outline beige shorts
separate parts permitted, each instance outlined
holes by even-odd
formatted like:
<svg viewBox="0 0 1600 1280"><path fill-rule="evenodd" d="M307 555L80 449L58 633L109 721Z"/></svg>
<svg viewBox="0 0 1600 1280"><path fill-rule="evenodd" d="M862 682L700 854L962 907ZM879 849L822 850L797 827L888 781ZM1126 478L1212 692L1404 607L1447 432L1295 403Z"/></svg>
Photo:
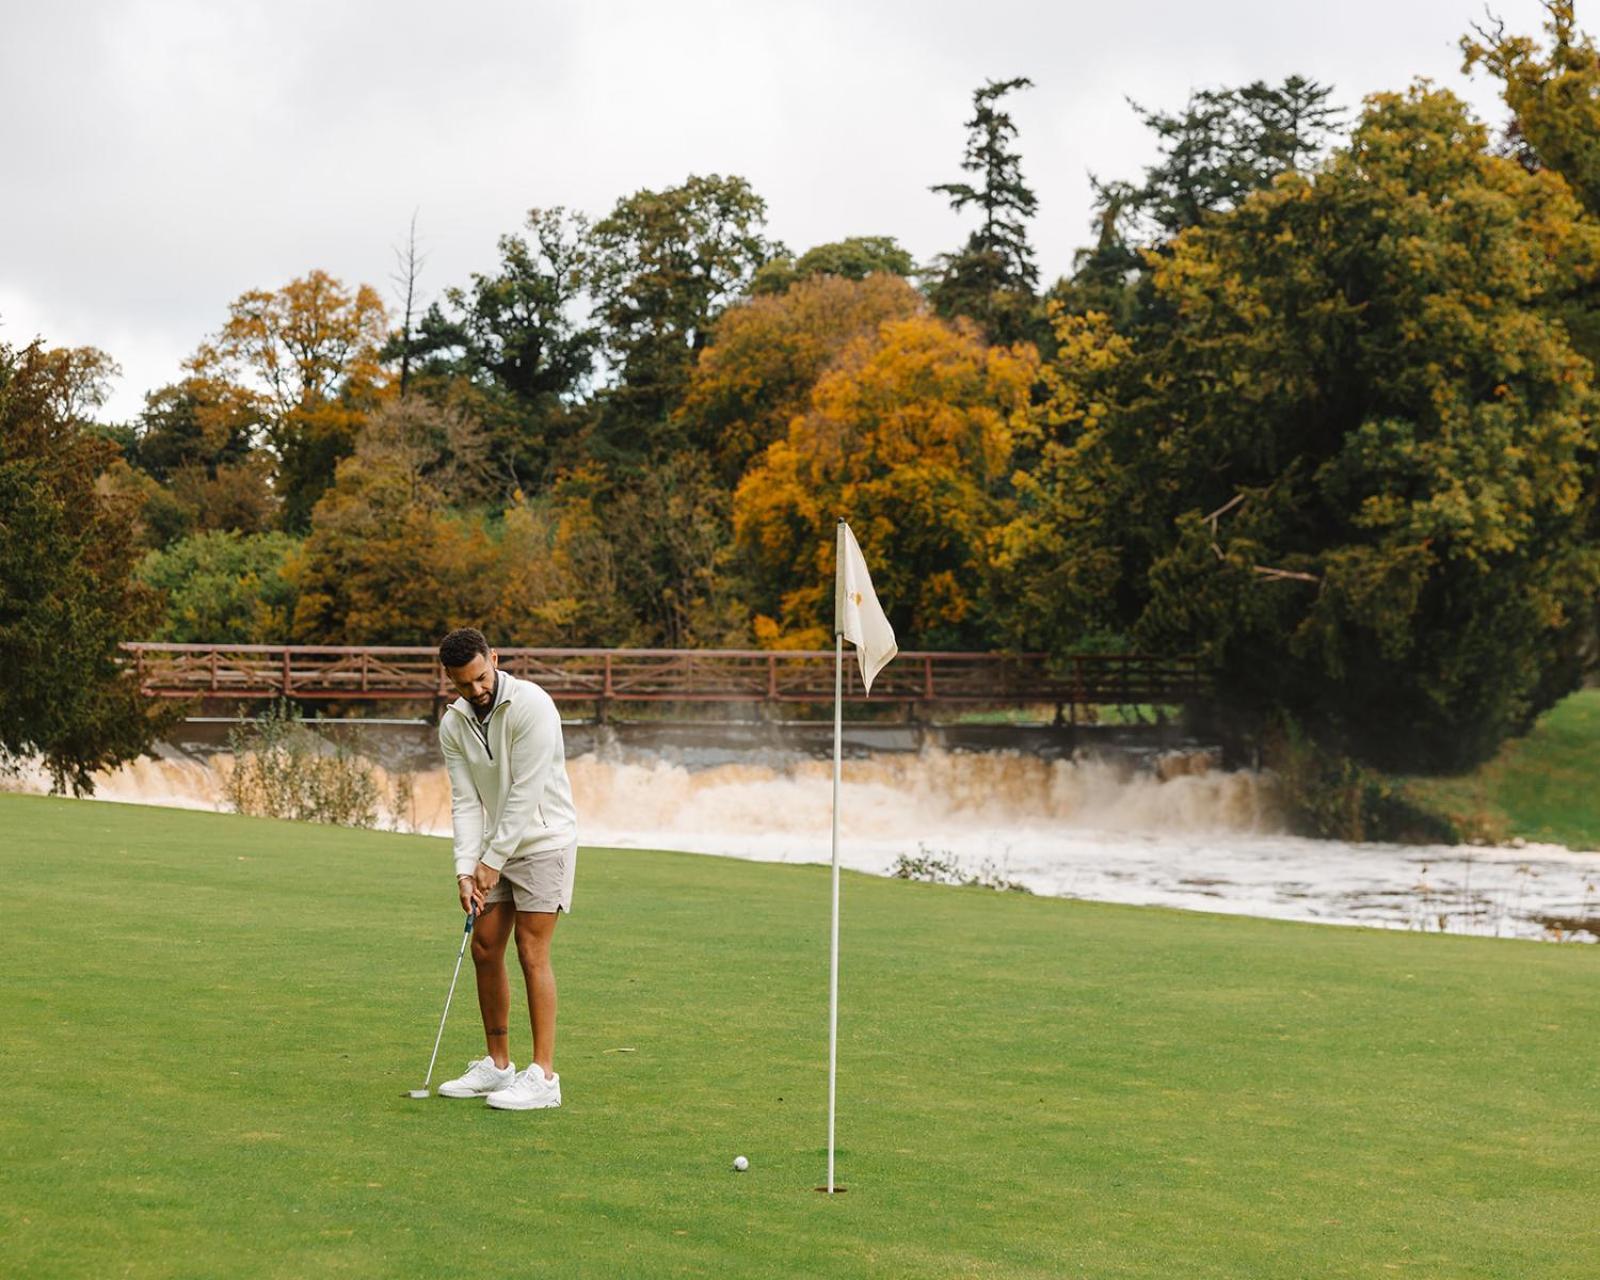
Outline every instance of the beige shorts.
<svg viewBox="0 0 1600 1280"><path fill-rule="evenodd" d="M496 884L485 897L486 906L512 898L516 911L539 912L570 912L575 873L577 847L575 843L563 849L513 858L507 861Z"/></svg>

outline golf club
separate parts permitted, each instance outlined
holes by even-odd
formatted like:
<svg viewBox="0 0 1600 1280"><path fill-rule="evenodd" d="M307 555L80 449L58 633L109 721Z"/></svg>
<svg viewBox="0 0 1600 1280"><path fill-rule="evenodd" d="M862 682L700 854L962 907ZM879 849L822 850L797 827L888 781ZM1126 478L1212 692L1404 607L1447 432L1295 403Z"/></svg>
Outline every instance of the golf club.
<svg viewBox="0 0 1600 1280"><path fill-rule="evenodd" d="M433 1049L423 1087L419 1089L406 1092L403 1096L413 1099L425 1099L431 1096L431 1077L436 1061L448 1012L458 977L465 950L474 922L474 913L469 910L465 923L461 943Z"/></svg>

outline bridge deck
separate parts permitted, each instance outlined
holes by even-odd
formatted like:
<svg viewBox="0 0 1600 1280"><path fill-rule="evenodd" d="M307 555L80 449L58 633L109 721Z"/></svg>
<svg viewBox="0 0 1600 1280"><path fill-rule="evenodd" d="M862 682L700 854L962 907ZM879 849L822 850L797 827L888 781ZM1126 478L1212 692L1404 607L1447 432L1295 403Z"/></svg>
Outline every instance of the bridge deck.
<svg viewBox="0 0 1600 1280"><path fill-rule="evenodd" d="M455 697L432 647L223 645L127 643L121 646L143 693L154 698L437 700ZM665 702L823 703L833 696L833 652L825 651L592 649L513 648L497 650L502 669L536 681L558 700L606 703ZM870 701L923 704L999 704L1122 705L1183 703L1201 694L1204 684L1196 661L1129 654L1086 654L1053 661L1045 654L902 652L875 680ZM866 700L857 662L847 651L844 682L846 701Z"/></svg>

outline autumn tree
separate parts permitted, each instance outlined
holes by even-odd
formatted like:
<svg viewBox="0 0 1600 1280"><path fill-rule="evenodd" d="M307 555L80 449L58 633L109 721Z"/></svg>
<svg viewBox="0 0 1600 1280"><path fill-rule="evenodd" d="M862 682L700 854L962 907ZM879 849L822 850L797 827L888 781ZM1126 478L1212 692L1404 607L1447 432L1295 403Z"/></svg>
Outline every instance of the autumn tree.
<svg viewBox="0 0 1600 1280"><path fill-rule="evenodd" d="M1513 114L1512 133L1535 165L1552 168L1563 176L1591 215L1600 216L1600 53L1591 37L1577 27L1574 0L1544 0L1550 48L1544 50L1532 37L1507 35L1503 22L1493 20L1461 40L1465 72L1482 66L1501 82L1505 102Z"/></svg>
<svg viewBox="0 0 1600 1280"><path fill-rule="evenodd" d="M605 353L618 381L604 394L604 413L595 446L606 459L636 461L674 449L668 416L680 400L696 355L708 344L714 320L728 304L746 292L757 269L782 248L765 236L766 203L743 178L710 175L689 177L682 185L659 191L642 190L622 200L593 227L588 239L589 258L584 275L601 326Z"/></svg>
<svg viewBox="0 0 1600 1280"><path fill-rule="evenodd" d="M1097 317L1062 316L1041 462L1020 494L1021 512L993 543L998 580L1011 582L1015 599L995 605L1014 642L1046 640L1062 651L1086 634L1117 633L1158 652L1199 653L1216 674L1218 702L1250 723L1287 713L1325 747L1389 769L1454 769L1477 763L1574 685L1580 674L1581 621L1597 588L1594 398L1589 365L1538 303L1571 262L1593 263L1600 244L1565 183L1487 152L1485 131L1451 95L1422 88L1371 97L1349 144L1311 176L1290 175L1179 234L1151 276L1157 306L1125 336Z"/></svg>
<svg viewBox="0 0 1600 1280"><path fill-rule="evenodd" d="M643 635L622 593L628 567L612 541L611 524L593 501L592 478L581 471L564 475L549 492L534 500L518 494L503 512L494 546L489 596L484 602L484 622L505 645L615 647L638 643Z"/></svg>
<svg viewBox="0 0 1600 1280"><path fill-rule="evenodd" d="M286 566L285 575L297 595L291 631L298 642L348 644L431 644L463 619L483 616L482 584L492 581L493 545L479 519L449 512L439 487L429 478L413 441L398 433L363 434L353 454L339 463L335 481L316 503L308 536Z"/></svg>
<svg viewBox="0 0 1600 1280"><path fill-rule="evenodd" d="M1039 272L1027 234L1027 224L1037 210L1037 197L1022 177L1020 159L1014 148L1017 128L1001 100L1013 92L1031 87L1031 81L1021 77L1003 81L989 81L973 93L974 115L967 123L968 140L961 168L974 175L977 181L941 183L929 189L949 196L951 207L959 214L974 206L980 219L961 250L938 260L929 295L941 316L965 315L979 321L996 341L1010 341L1026 334Z"/></svg>
<svg viewBox="0 0 1600 1280"><path fill-rule="evenodd" d="M752 460L786 432L790 419L806 409L812 388L829 365L856 339L872 337L886 320L908 318L926 310L919 293L898 276L878 273L858 281L829 273L802 280L780 295L760 296L730 307L716 322L712 341L695 364L678 418L682 435L689 447L709 459L720 482L732 489Z"/></svg>
<svg viewBox="0 0 1600 1280"><path fill-rule="evenodd" d="M382 372L379 354L386 338L386 312L377 292L365 284L352 291L323 271L314 271L275 291L253 290L235 300L220 334L203 344L190 363L193 377L248 399L265 419L267 442L277 461L277 487L287 528L303 529L319 496L332 480L337 461L351 452L363 415L377 402Z"/></svg>
<svg viewBox="0 0 1600 1280"><path fill-rule="evenodd" d="M607 533L620 565L627 567L619 583L621 595L649 644L669 648L741 646L750 642L750 614L737 592L733 570L732 501L728 489L716 481L702 456L685 451L669 455L628 479L608 495L605 511Z"/></svg>
<svg viewBox="0 0 1600 1280"><path fill-rule="evenodd" d="M148 393L124 450L127 464L144 474L143 480L113 470L118 485L138 494L144 543L159 548L191 533L226 530L253 533L273 528L280 511L272 480L273 458L260 444L267 420L258 398L242 389L211 379L194 376Z"/></svg>
<svg viewBox="0 0 1600 1280"><path fill-rule="evenodd" d="M749 561L758 635L764 643L822 647L831 633L834 531L837 518L847 517L873 563L875 585L906 647L961 647L984 640L977 588L983 577L985 542L1001 519L1014 440L1028 426L1038 361L1032 347L987 348L969 326L952 326L926 315L885 322L873 337L859 339L813 389L808 410L770 445L736 490L733 515L738 546Z"/></svg>
<svg viewBox="0 0 1600 1280"><path fill-rule="evenodd" d="M1541 49L1533 38L1507 35L1503 23L1495 21L1462 40L1466 71L1482 66L1501 81L1503 99L1512 113L1505 150L1528 169L1547 168L1561 174L1591 218L1600 218L1600 51L1591 37L1577 28L1573 0L1546 0L1548 49ZM1590 361L1600 362L1600 282L1579 263L1571 263L1564 283L1557 279L1544 303L1568 328Z"/></svg>
<svg viewBox="0 0 1600 1280"><path fill-rule="evenodd" d="M159 598L133 577L138 555L131 503L97 489L97 476L118 454L115 446L90 430L85 414L104 400L104 382L82 377L85 368L110 369L109 359L86 359L83 349L64 353L36 342L19 350L0 343L0 663L10 675L0 683L0 765L36 755L50 772L56 788L91 793L94 771L113 768L142 754L169 724L172 714L154 710L120 668L118 642L151 629L159 614Z"/></svg>

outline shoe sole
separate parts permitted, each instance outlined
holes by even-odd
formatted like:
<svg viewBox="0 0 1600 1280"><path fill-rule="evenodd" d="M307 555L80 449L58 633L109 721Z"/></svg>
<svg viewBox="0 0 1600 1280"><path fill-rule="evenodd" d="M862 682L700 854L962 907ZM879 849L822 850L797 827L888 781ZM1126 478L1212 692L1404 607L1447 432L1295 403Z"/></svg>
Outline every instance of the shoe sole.
<svg viewBox="0 0 1600 1280"><path fill-rule="evenodd" d="M531 1102L527 1103L509 1102L495 1102L492 1097L486 1097L487 1105L493 1109L516 1110L549 1109L559 1108L561 1104L559 1100L551 1102Z"/></svg>
<svg viewBox="0 0 1600 1280"><path fill-rule="evenodd" d="M437 1090L439 1096L448 1098L463 1099L486 1097L496 1090L470 1091L448 1091L442 1087Z"/></svg>

